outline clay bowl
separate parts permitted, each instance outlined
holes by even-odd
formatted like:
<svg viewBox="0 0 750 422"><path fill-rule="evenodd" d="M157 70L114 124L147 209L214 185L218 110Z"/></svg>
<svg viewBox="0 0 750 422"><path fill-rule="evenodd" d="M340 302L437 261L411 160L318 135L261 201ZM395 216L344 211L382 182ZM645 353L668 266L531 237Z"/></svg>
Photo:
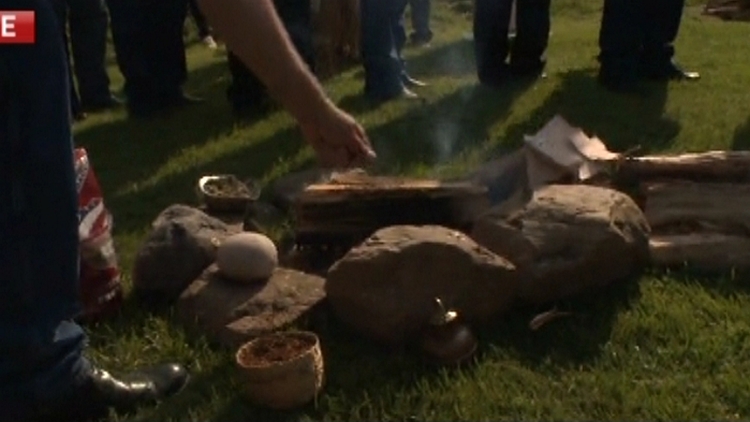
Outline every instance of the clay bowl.
<svg viewBox="0 0 750 422"><path fill-rule="evenodd" d="M279 410L290 409L306 404L315 398L322 388L324 375L324 368L319 339L313 332L297 331L266 335L242 345L236 353L236 364L242 378L242 390L246 398L255 404Z"/></svg>
<svg viewBox="0 0 750 422"><path fill-rule="evenodd" d="M467 363L474 355L478 347L478 342L475 336L469 327L456 320L443 325L435 325L429 326L424 332L422 336L421 348L427 359L432 363L443 366L458 366Z"/></svg>

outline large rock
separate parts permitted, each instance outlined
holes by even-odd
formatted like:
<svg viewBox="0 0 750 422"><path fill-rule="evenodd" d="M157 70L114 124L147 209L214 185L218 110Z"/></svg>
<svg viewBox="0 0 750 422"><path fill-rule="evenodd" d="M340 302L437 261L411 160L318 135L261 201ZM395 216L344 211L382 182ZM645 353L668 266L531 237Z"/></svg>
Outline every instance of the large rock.
<svg viewBox="0 0 750 422"><path fill-rule="evenodd" d="M141 297L162 302L171 302L216 259L216 246L226 237L239 231L237 227L233 228L219 220L208 215L197 209L183 205L172 205L163 211L152 224L153 230L146 238L136 255L133 272L133 281L135 293Z"/></svg>
<svg viewBox="0 0 750 422"><path fill-rule="evenodd" d="M620 192L604 188L581 185L552 185L537 190L526 204L503 204L490 211L476 222L471 235L473 239L495 253L506 257L520 268L528 269L532 276L520 285L519 297L535 304L551 302L571 296L589 289L604 286L612 282L625 279L639 270L648 262L648 242L649 226L642 212L631 198Z"/></svg>
<svg viewBox="0 0 750 422"><path fill-rule="evenodd" d="M446 306L457 309L469 322L483 321L509 308L512 304L521 275L510 262L489 252L459 232L439 226L395 226L379 230L363 243L349 252L329 270L326 291L332 309L341 320L366 336L383 343L398 344L413 338L425 325L436 310L434 299L440 297Z"/></svg>
<svg viewBox="0 0 750 422"><path fill-rule="evenodd" d="M187 328L189 332L202 334L212 341L230 347L235 347L257 336L269 333L292 324L314 306L325 298L325 279L284 268L277 268L268 281L252 284L240 284L223 278L216 265L210 265L183 293L176 304L177 316Z"/></svg>

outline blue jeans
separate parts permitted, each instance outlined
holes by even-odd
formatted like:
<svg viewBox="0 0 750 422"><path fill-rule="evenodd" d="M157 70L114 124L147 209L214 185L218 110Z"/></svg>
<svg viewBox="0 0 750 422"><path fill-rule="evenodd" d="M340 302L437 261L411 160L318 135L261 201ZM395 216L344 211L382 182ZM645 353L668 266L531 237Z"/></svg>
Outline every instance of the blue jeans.
<svg viewBox="0 0 750 422"><path fill-rule="evenodd" d="M66 400L89 371L91 365L81 356L87 338L81 328L71 320L79 313L78 290L78 214L69 111L69 84L68 67L62 37L49 0L4 0L3 10L30 9L36 11L36 45L0 45L0 410L0 418L21 419L28 412Z"/></svg>
<svg viewBox="0 0 750 422"><path fill-rule="evenodd" d="M407 0L361 0L360 5L361 11L362 51L365 73L365 95L376 98L385 98L396 95L402 92L404 88L403 79L406 74L405 66L401 53L406 41L406 34L404 24L404 16Z"/></svg>
<svg viewBox="0 0 750 422"><path fill-rule="evenodd" d="M433 34L430 28L431 0L409 0L409 5L411 9L411 21L413 30L412 39L417 40L428 41L432 39Z"/></svg>

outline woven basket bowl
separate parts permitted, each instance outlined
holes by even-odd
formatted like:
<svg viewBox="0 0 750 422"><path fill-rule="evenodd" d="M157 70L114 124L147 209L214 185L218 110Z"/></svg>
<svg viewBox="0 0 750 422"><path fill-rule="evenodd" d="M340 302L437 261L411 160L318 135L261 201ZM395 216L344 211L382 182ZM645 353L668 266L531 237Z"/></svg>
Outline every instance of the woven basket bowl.
<svg viewBox="0 0 750 422"><path fill-rule="evenodd" d="M314 333L302 331L266 335L255 339L240 347L236 355L236 361L242 380L242 389L246 398L255 404L279 410L290 409L304 405L314 399L322 388L324 375L324 367L322 354L318 337ZM270 341L287 341L295 338L310 342L311 346L285 361L270 362L254 361L246 357L246 352Z"/></svg>

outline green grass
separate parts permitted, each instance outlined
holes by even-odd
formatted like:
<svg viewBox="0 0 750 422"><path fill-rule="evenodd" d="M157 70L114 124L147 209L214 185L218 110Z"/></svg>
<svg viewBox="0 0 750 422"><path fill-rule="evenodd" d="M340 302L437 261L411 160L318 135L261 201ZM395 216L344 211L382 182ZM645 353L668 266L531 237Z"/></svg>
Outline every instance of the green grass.
<svg viewBox="0 0 750 422"><path fill-rule="evenodd" d="M187 339L168 311L153 314L129 299L120 318L87 328L91 336L90 355L102 366L121 371L164 360L183 362L193 373L192 382L182 394L155 407L113 419L146 421L335 420L426 420L573 419L577 420L750 419L750 300L746 282L730 275L710 278L684 272L651 272L632 284L572 303L576 315L531 333L526 326L532 312L524 309L498 319L495 325L481 331L481 350L475 366L461 371L439 371L426 367L414 355L384 350L343 331L333 319L318 325L328 366L326 389L317 402L292 413L277 413L255 408L242 401L233 369L233 351L210 348L204 341ZM514 84L498 92L476 87L471 44L463 39L471 22L459 13L458 1L436 0L434 23L437 39L430 49L408 50L408 63L414 75L432 83L424 92L427 103L392 102L374 109L361 99L362 75L357 67L325 83L332 97L364 123L380 156L377 172L425 176L461 174L507 149L518 147L524 134L534 132L557 112L604 140L616 151L639 145L647 152L750 148L748 24L722 22L701 16L697 1L687 10L677 45L678 59L705 76L696 84L653 85L649 97L637 99L606 93L595 84L597 44L601 1L561 0L554 2L553 32L549 53L549 78L527 85ZM123 110L94 115L75 127L77 145L87 147L116 221L116 240L127 287L135 251L154 216L171 203L195 204L194 185L200 174L229 172L266 181L313 163L290 117L279 110L260 120L235 124L223 94L229 78L223 57L193 43L187 51L191 70L188 91L207 97L209 102L149 123L127 119ZM110 69L115 87L122 83L114 64Z"/></svg>

